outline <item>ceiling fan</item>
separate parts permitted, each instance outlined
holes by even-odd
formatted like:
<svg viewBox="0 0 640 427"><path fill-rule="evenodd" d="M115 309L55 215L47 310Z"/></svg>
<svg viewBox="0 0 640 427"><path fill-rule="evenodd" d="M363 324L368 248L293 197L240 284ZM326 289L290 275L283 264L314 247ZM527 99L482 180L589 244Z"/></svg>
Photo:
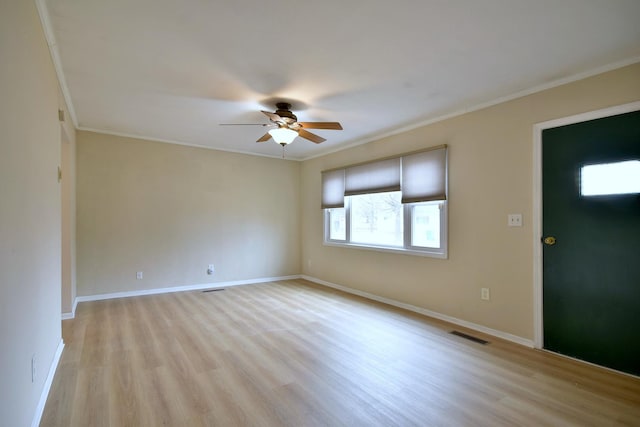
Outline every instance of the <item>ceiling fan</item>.
<svg viewBox="0 0 640 427"><path fill-rule="evenodd" d="M274 113L265 111L260 111L267 116L271 122L270 124L221 124L224 125L258 125L271 127L273 128L255 142L265 142L272 138L278 143L284 147L292 142L298 136L309 140L317 144L324 142L326 139L307 131L307 129L343 130L341 124L337 122L298 122L296 117L291 111L291 104L284 102L275 103L277 108Z"/></svg>

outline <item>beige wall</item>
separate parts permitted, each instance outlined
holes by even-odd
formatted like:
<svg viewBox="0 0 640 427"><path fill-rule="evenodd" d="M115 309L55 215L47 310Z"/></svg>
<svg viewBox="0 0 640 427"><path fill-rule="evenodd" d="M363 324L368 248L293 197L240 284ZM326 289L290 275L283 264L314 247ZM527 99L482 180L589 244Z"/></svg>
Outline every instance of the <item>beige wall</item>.
<svg viewBox="0 0 640 427"><path fill-rule="evenodd" d="M245 280L298 274L300 269L299 162L238 154L86 132L77 132L77 242L78 254L77 283L79 296L218 282ZM216 272L211 276L205 274L209 263L215 264ZM144 279L136 280L136 271L143 271Z"/></svg>
<svg viewBox="0 0 640 427"><path fill-rule="evenodd" d="M61 131L56 109L64 107L34 2L11 0L0 2L0 94L0 245L0 379L0 424L20 427L31 423L61 336L60 307L69 312L77 289L83 295L278 276L305 274L436 311L526 338L532 338L532 129L533 123L640 100L640 64L625 68L313 160L299 163L81 132L77 139L68 115ZM443 260L323 246L319 195L321 170L444 143L450 145L450 259ZM506 228L507 213L524 213L524 228ZM479 300L479 287L491 287L492 301ZM57 183L56 170L61 163L67 182ZM31 382L31 356L37 359L36 380ZM206 276L206 265L216 263L216 275ZM76 151L78 156L78 187L74 192ZM75 229L78 233L78 263L75 267ZM135 280L135 271L144 271L144 280Z"/></svg>
<svg viewBox="0 0 640 427"><path fill-rule="evenodd" d="M535 123L640 100L640 63L625 68L501 104L340 152L304 162L302 168L302 262L304 274L330 282L400 301L528 339L533 339L533 270L532 201L533 127ZM437 145L449 144L449 260L323 246L323 215L320 206L320 171L326 169ZM507 228L508 213L523 213L524 222L523 228ZM491 301L480 301L480 287L490 287Z"/></svg>
<svg viewBox="0 0 640 427"><path fill-rule="evenodd" d="M60 309L61 305L61 271L60 267L61 245L60 185L57 180L57 170L60 160L60 127L57 114L58 104L57 81L34 2L19 0L0 1L0 91L2 98L0 105L0 348L0 424L8 426L24 426L31 425L57 347L61 339ZM31 356L36 355L36 379L31 381Z"/></svg>

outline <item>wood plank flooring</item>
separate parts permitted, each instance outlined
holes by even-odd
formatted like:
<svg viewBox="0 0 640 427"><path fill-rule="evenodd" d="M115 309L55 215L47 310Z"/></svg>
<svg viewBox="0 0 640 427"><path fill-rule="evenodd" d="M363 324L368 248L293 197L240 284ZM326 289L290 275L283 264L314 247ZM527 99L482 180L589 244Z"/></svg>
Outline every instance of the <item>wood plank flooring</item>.
<svg viewBox="0 0 640 427"><path fill-rule="evenodd" d="M198 291L81 303L74 319L62 322L65 348L45 409L41 426L459 426L640 426L640 380L492 338L491 337L303 281L298 280L235 287L208 293ZM484 346L449 333L453 328L490 341Z"/></svg>

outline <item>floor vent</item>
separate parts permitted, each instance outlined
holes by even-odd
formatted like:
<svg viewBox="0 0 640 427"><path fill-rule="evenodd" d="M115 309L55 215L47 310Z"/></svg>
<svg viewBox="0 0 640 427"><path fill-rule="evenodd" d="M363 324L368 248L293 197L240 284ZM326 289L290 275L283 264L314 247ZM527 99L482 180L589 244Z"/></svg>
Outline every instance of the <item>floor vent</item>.
<svg viewBox="0 0 640 427"><path fill-rule="evenodd" d="M452 334L469 340L480 344L485 345L489 343L488 341L469 335L459 331L454 331L449 332Z"/></svg>
<svg viewBox="0 0 640 427"><path fill-rule="evenodd" d="M201 292L205 293L221 291L223 291L226 289L224 288L215 288L217 289L212 289L204 290Z"/></svg>

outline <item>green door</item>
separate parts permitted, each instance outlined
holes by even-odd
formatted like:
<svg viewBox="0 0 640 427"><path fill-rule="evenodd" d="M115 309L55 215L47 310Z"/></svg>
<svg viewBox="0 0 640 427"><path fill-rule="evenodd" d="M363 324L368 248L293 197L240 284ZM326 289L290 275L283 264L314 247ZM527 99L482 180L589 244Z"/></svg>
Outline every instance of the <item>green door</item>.
<svg viewBox="0 0 640 427"><path fill-rule="evenodd" d="M542 134L543 243L543 318L544 348L559 353L640 376L640 195L637 190L627 194L605 195L582 195L583 191L591 192L585 182L595 168L581 169L588 165L613 164L635 165L634 160L640 160L640 110L630 113L544 130ZM600 171L605 170L604 178L596 178L596 182L609 182L616 174L600 166ZM628 171L618 181L624 186L637 182Z"/></svg>

